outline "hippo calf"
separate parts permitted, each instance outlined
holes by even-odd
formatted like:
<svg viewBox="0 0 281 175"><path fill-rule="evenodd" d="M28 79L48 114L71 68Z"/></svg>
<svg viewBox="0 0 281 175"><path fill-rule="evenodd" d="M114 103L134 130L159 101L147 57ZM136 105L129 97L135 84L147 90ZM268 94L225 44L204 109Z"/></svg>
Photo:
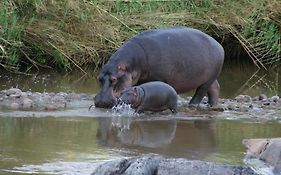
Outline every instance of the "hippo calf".
<svg viewBox="0 0 281 175"><path fill-rule="evenodd" d="M217 104L218 100L220 87L217 80L222 68L224 60L224 49L215 39L199 30L185 27L172 27L170 28L147 30L131 38L111 56L107 63L102 68L98 76L98 80L101 88L94 99L96 107L107 108L113 107L117 102L117 97L119 97L122 90L129 87L152 81L161 81L170 85L175 89L177 93L183 93L191 90L196 89L195 93L190 102L190 106L199 105L205 95L208 94L208 103L212 106Z"/></svg>
<svg viewBox="0 0 281 175"><path fill-rule="evenodd" d="M127 104L131 104L132 108L134 108L138 114L139 113L146 111L152 111L156 112L161 111L168 109L169 109L174 113L178 112L177 111L177 94L173 87L165 83L158 81L152 81L154 82L150 82L142 84L138 86L129 87L122 91L120 96L119 101Z"/></svg>

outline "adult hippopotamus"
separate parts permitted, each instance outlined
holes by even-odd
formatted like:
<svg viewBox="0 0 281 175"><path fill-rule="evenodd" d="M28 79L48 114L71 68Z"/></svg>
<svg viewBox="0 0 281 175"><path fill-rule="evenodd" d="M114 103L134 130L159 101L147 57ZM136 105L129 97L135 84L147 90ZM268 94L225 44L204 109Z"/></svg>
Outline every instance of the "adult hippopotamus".
<svg viewBox="0 0 281 175"><path fill-rule="evenodd" d="M111 56L109 60L102 68L98 78L101 88L94 99L96 107L109 108L113 107L117 102L117 97L124 88L152 81L162 81L170 85L179 93L187 92L191 90L197 89L189 104L194 105L198 105L206 94L208 95L208 102L211 106L217 104L219 93L219 85L217 79L222 69L224 58L224 49L217 41L210 36L196 29L181 27L172 27L170 28L147 30L131 38Z"/></svg>
<svg viewBox="0 0 281 175"><path fill-rule="evenodd" d="M163 82L157 81L152 81L154 82L150 82L142 84L138 86L129 87L123 90L119 99L121 103L123 102L127 104L131 104L131 105L135 110L138 114L139 113L146 111L152 111L157 112L169 109L174 113L178 112L177 111L177 94L173 87Z"/></svg>

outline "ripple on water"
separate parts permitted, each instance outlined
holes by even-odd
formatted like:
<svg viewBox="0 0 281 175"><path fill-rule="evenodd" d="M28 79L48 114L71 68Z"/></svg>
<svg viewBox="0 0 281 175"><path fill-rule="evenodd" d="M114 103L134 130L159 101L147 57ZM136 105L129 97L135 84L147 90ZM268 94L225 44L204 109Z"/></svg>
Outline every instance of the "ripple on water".
<svg viewBox="0 0 281 175"><path fill-rule="evenodd" d="M107 161L113 160L122 157L124 157L118 153L116 153L116 150L108 150L106 151L98 151L97 153L93 154L82 153L78 155L76 159L71 161L63 160L52 160L45 163L34 165L33 164L27 165L17 166L13 168L9 169L6 169L2 170L2 172L6 173L33 174L44 174L77 175L89 175L93 172L94 172L97 166ZM60 153L63 154L65 153Z"/></svg>

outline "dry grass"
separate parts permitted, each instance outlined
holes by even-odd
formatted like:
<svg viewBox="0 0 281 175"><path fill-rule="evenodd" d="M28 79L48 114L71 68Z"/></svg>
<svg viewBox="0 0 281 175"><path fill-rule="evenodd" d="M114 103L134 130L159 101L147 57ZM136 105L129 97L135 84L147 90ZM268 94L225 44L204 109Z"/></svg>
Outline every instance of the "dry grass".
<svg viewBox="0 0 281 175"><path fill-rule="evenodd" d="M5 0L0 5L8 12L18 18L14 23L6 26L1 26L0 31L13 25L23 27L19 28L13 27L20 37L14 37L9 40L5 32L0 33L0 52L0 66L7 68L17 68L21 65L26 65L28 70L33 68L40 69L40 67L58 67L69 70L77 68L84 72L83 68L88 65L98 68L105 63L110 56L125 40L139 32L147 29L164 27L174 25L183 25L198 28L210 34L221 41L233 43L238 43L239 47L243 48L258 67L268 68L269 65L276 65L280 63L280 55L281 51L280 42L280 37L281 3L276 0L271 1L267 0L243 0L233 1L211 0L177 1L124 1L118 0L114 1L74 0L25 0L21 1ZM1 20L14 20L13 16ZM232 48L226 52L235 52ZM17 52L10 52L14 49ZM234 39L238 42L230 41Z"/></svg>

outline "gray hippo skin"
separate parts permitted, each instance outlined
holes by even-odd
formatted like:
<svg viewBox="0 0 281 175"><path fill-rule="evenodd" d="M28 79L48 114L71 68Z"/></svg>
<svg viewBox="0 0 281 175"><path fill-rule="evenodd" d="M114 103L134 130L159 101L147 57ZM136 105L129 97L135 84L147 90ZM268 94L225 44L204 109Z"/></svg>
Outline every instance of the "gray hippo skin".
<svg viewBox="0 0 281 175"><path fill-rule="evenodd" d="M152 81L154 82L150 82L142 84L138 86L129 87L122 91L119 100L127 104L131 104L131 106L135 109L137 113L140 113L146 111L152 111L156 112L161 111L168 109L169 109L174 113L178 112L177 111L177 94L173 87L165 83L158 81Z"/></svg>
<svg viewBox="0 0 281 175"><path fill-rule="evenodd" d="M173 27L171 28L148 30L141 33L131 38L120 48L113 54L109 60L103 67L98 77L100 83L101 89L94 98L96 107L109 108L113 107L117 102L117 97L119 97L121 92L124 88L152 81L161 81L170 85L175 89L177 93L183 93L195 89L196 91L190 102L191 105L198 105L206 94L208 95L208 103L211 105L216 105L218 101L219 91L219 85L217 79L222 69L224 58L224 49L217 41L208 35L198 30L184 27Z"/></svg>

